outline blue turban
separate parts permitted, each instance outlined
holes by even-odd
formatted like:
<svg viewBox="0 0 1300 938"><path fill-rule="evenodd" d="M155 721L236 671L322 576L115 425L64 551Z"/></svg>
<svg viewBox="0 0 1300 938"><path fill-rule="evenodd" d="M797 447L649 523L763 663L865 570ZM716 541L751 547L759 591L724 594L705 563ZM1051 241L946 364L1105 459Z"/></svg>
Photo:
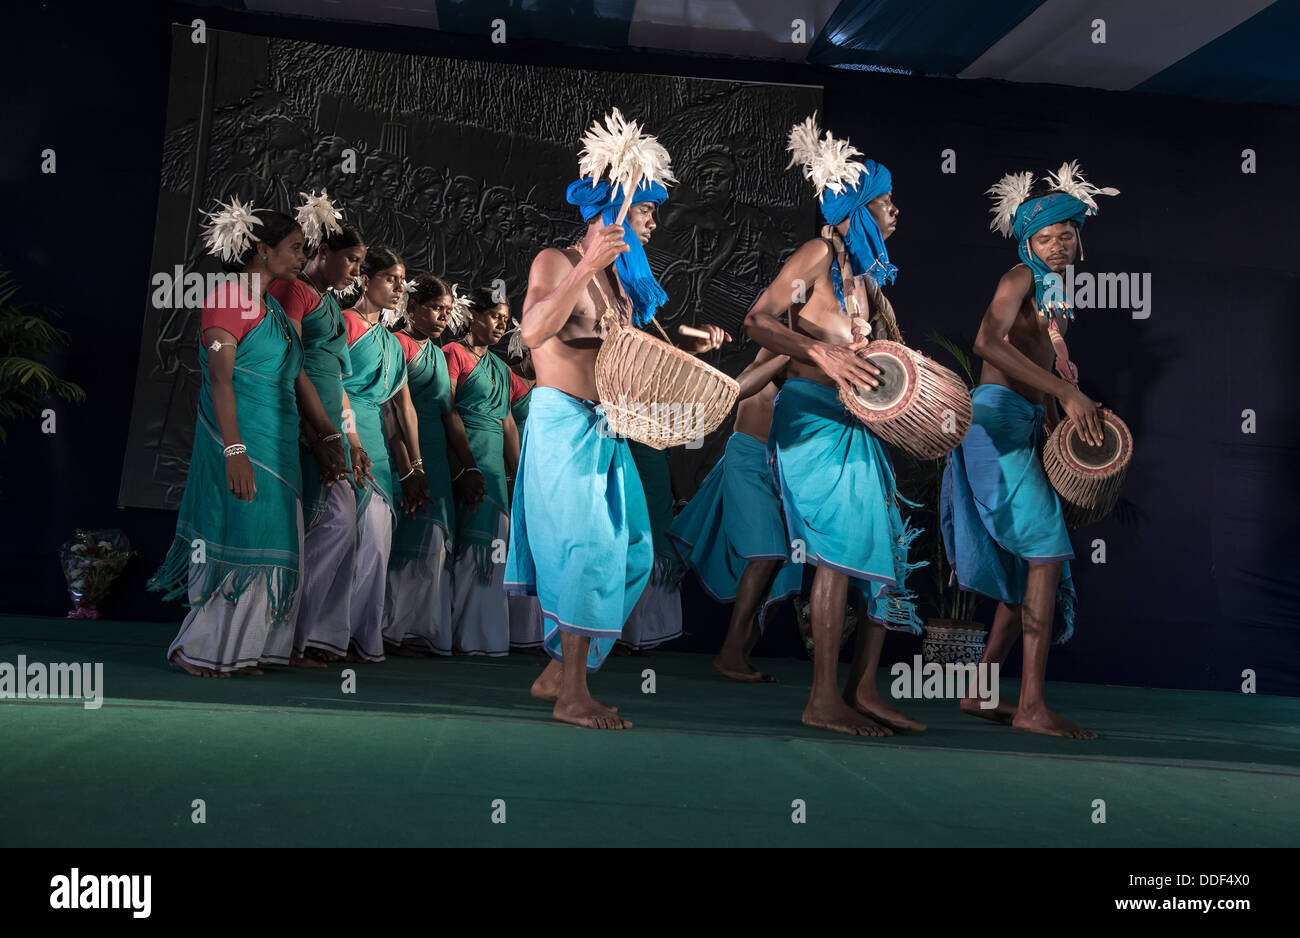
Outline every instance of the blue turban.
<svg viewBox="0 0 1300 938"><path fill-rule="evenodd" d="M629 226L624 228L624 239L630 250L618 256L615 263L617 274L633 305L635 325L642 328L652 320L658 308L667 302L667 295L652 273L641 241ZM566 200L579 208L584 221L589 222L599 214L606 225L612 225L621 209L624 196L621 185L612 187L607 180L601 179L594 183L588 178L582 178L568 185ZM633 205L645 202L662 203L667 197L667 191L662 185L643 180L633 195Z"/></svg>
<svg viewBox="0 0 1300 938"><path fill-rule="evenodd" d="M1080 227L1091 210L1088 204L1068 194L1059 192L1028 200L1017 208L1012 221L1013 235L1019 243L1018 253L1021 259L1033 272L1035 288L1035 304L1040 313L1048 318L1058 314L1073 318L1073 309L1069 306L1060 290L1059 277L1030 249L1029 238L1043 228L1060 222L1073 221ZM1050 285L1046 280L1049 276L1055 279L1057 297L1045 306L1044 295Z"/></svg>
<svg viewBox="0 0 1300 938"><path fill-rule="evenodd" d="M880 228L867 207L867 203L892 190L892 176L886 167L869 159L864 161L865 171L853 187L846 187L838 194L825 190L821 198L821 210L826 222L835 225L850 217L849 229L845 240L854 276L868 275L878 284L893 283L898 268L890 263Z"/></svg>

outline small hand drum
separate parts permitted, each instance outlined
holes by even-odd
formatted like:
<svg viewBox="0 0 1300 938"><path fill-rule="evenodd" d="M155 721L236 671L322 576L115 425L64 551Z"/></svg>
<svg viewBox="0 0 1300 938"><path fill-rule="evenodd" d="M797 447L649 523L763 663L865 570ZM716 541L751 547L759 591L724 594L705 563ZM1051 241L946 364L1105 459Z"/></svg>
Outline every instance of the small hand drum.
<svg viewBox="0 0 1300 938"><path fill-rule="evenodd" d="M839 397L847 409L881 439L921 458L941 458L960 444L971 424L972 406L968 387L955 373L900 343L882 340L871 343L859 353L882 372L878 387L861 389L847 385L840 385Z"/></svg>
<svg viewBox="0 0 1300 938"><path fill-rule="evenodd" d="M1132 454L1133 444L1131 433L1125 423L1109 410L1103 409L1103 443L1096 447L1086 444L1078 433L1073 418L1065 417L1055 428L1044 446L1043 461L1048 478L1059 495L1067 527L1075 529L1102 519L1112 511L1118 499Z"/></svg>

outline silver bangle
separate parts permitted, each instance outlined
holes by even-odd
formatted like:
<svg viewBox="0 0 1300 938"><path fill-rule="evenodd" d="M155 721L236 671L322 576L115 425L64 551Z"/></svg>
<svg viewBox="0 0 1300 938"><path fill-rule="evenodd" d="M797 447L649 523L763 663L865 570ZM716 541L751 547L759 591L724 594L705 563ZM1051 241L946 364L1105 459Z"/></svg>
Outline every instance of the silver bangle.
<svg viewBox="0 0 1300 938"><path fill-rule="evenodd" d="M227 446L223 449L223 455L227 458L236 455L246 454L247 450L246 446L241 443L235 443Z"/></svg>
<svg viewBox="0 0 1300 938"><path fill-rule="evenodd" d="M461 469L453 478L452 481L456 481L463 475L468 472L474 472L482 475L481 471L476 467L469 467Z"/></svg>
<svg viewBox="0 0 1300 938"><path fill-rule="evenodd" d="M317 441L318 444L325 443L329 443L342 438L342 432L336 432L320 438Z"/></svg>
<svg viewBox="0 0 1300 938"><path fill-rule="evenodd" d="M411 461L411 466L415 468L419 468L423 466L423 459L419 458L412 462Z"/></svg>
<svg viewBox="0 0 1300 938"><path fill-rule="evenodd" d="M405 481L410 478L415 474L417 470L416 468L412 468L407 474L403 476L399 476L399 483Z"/></svg>

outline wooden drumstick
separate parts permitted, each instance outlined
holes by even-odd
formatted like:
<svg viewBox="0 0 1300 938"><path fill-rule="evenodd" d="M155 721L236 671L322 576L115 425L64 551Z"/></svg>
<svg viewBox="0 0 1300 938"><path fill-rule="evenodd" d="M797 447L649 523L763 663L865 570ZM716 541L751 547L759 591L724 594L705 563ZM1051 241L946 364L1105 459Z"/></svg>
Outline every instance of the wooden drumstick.
<svg viewBox="0 0 1300 938"><path fill-rule="evenodd" d="M678 330L681 335L690 338L710 339L710 333L704 330L682 324L684 325L679 325Z"/></svg>

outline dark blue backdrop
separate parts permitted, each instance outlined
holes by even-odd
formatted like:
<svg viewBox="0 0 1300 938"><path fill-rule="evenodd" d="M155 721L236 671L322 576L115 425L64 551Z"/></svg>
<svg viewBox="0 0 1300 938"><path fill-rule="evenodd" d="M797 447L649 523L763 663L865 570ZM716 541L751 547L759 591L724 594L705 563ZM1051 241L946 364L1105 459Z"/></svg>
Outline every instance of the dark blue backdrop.
<svg viewBox="0 0 1300 938"><path fill-rule="evenodd" d="M1294 540L1300 531L1300 371L1293 358L1300 332L1295 230L1300 207L1294 184L1300 113L1280 106L1218 104L1144 94L884 75L863 72L565 48L538 42L489 43L393 28L352 27L179 6L119 4L104 12L53 2L10 15L11 49L3 65L10 96L0 178L7 215L0 261L13 270L26 298L61 310L74 341L55 363L90 394L83 407L58 406L58 433L41 435L38 421L13 428L0 465L0 511L5 527L0 568L0 611L60 615L68 603L53 551L77 525L125 528L140 553L108 611L122 618L157 619L161 648L180 614L142 589L173 534L173 513L114 507L133 391L143 296L148 288L169 63L169 23L203 15L210 26L394 50L708 77L825 84L825 124L892 169L902 217L889 251L902 272L890 295L911 338L932 326L968 347L998 276L1014 262L1014 248L987 230L986 188L1007 170L1043 170L1077 157L1092 181L1122 190L1085 229L1086 270L1152 274L1151 318L1113 311L1083 311L1070 337L1088 392L1125 417L1138 444L1125 493L1137 510L1128 524L1114 517L1075 537L1080 614L1076 640L1053 653L1049 675L1058 679L1236 691L1247 667L1258 673L1260 693L1300 694L1300 585ZM688 584L686 615L700 648L717 640L726 614ZM58 173L41 175L39 155L47 146L57 151ZM1105 539L1107 564L1089 563L1092 539ZM1241 173L1243 148L1257 152L1258 172ZM914 641L891 641L889 657L912 654ZM940 172L943 150L955 150L957 173ZM771 650L792 647L789 632L765 640ZM1241 432L1245 409L1256 414L1257 433Z"/></svg>

